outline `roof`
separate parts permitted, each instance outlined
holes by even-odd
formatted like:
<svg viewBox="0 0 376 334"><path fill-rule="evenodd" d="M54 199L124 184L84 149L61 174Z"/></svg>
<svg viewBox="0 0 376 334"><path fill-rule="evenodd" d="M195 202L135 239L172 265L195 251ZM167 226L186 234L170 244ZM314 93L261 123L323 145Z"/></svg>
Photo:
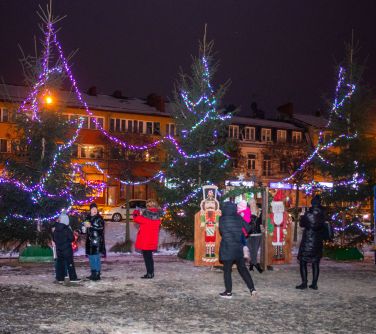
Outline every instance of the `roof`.
<svg viewBox="0 0 376 334"><path fill-rule="evenodd" d="M255 118L247 117L242 117L234 116L231 121L232 124L244 125L255 126L259 126L269 128L289 129L294 130L298 130L303 131L304 129L297 126L288 122L281 121L275 120L271 120Z"/></svg>
<svg viewBox="0 0 376 334"><path fill-rule="evenodd" d="M320 128L321 129L326 127L328 122L328 120L323 117L319 117L312 115L298 114L294 114L293 116L293 120L295 120L305 126L312 126L316 128Z"/></svg>
<svg viewBox="0 0 376 334"><path fill-rule="evenodd" d="M123 113L164 116L168 117L170 116L168 112L162 112L151 106L147 105L145 100L138 98L116 98L112 96L100 94L96 96L89 95L85 93L82 93L83 100L88 104L89 108L98 110ZM21 103L26 98L30 91L28 87L4 84L0 84L0 100L5 101L10 101L16 103ZM68 107L83 108L82 104L78 100L75 93L67 91L59 91L59 100ZM168 103L165 110L169 109Z"/></svg>

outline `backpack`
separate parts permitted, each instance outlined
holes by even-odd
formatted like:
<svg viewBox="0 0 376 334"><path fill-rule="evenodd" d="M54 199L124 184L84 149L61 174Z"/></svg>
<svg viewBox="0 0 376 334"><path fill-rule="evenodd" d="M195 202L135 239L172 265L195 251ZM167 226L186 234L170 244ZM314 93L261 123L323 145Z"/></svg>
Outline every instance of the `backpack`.
<svg viewBox="0 0 376 334"><path fill-rule="evenodd" d="M324 241L333 241L334 237L334 230L332 225L327 221L325 221L322 235Z"/></svg>

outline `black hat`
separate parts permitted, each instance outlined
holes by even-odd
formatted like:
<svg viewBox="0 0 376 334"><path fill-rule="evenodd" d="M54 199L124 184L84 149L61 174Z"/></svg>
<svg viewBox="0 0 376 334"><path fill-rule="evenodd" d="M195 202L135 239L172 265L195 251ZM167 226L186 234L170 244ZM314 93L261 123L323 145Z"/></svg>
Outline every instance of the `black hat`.
<svg viewBox="0 0 376 334"><path fill-rule="evenodd" d="M90 204L90 209L94 208L98 208L96 203L94 202Z"/></svg>

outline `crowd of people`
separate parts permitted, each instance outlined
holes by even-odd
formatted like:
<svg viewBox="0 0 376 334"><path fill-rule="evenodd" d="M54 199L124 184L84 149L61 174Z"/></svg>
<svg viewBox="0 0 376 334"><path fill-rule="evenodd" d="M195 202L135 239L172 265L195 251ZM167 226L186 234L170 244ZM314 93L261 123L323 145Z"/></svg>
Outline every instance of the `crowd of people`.
<svg viewBox="0 0 376 334"><path fill-rule="evenodd" d="M231 272L234 264L249 290L252 297L257 293L250 273L255 267L260 274L263 270L257 258L264 230L262 225L261 210L253 198L249 203L243 200L237 204L230 202L225 202L222 207L222 214L219 220L219 231L221 235L221 241L219 251L219 258L223 266L225 291L219 294L224 298L232 298L232 281ZM322 206L320 198L317 194L312 200L311 207L300 219L300 226L304 229L297 259L300 265L301 284L297 285L296 289L318 289L319 266L323 250L323 235L325 228L325 212ZM133 221L140 226L137 236L135 247L142 252L147 273L140 278L145 279L154 279L154 267L153 252L157 250L159 232L163 213L155 200L149 200L145 209L142 213L136 209L133 214ZM99 281L101 277L101 256L106 256L105 237L105 224L96 204L92 203L90 207L90 211L85 220L81 224L79 233L86 235L85 250L89 261L91 273L87 278L93 281ZM54 227L52 237L56 258L55 265L56 283L63 283L65 278L68 274L70 282L79 282L74 265L72 243L76 237L69 224L69 216L63 212ZM307 268L309 262L312 266L312 284L308 286ZM249 260L249 271L245 262Z"/></svg>

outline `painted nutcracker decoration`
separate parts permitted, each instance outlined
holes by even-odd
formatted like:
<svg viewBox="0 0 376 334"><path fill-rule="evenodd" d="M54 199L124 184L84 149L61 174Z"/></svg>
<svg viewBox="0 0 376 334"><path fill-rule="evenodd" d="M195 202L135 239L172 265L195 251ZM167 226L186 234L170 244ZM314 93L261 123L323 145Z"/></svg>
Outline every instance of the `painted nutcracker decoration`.
<svg viewBox="0 0 376 334"><path fill-rule="evenodd" d="M205 228L205 256L201 257L204 262L210 262L212 263L218 260L216 253L216 249L217 231L218 227L219 219L221 212L219 208L219 203L217 199L217 191L218 187L213 185L203 186L203 194L204 198L201 202L200 207L201 209L200 214L201 228Z"/></svg>
<svg viewBox="0 0 376 334"><path fill-rule="evenodd" d="M271 201L272 212L270 215L270 221L273 230L272 235L272 244L274 252L273 260L284 260L285 258L284 245L285 247L287 232L288 234L289 216L285 210L284 201L284 197L282 191L278 190L275 195L272 202Z"/></svg>

